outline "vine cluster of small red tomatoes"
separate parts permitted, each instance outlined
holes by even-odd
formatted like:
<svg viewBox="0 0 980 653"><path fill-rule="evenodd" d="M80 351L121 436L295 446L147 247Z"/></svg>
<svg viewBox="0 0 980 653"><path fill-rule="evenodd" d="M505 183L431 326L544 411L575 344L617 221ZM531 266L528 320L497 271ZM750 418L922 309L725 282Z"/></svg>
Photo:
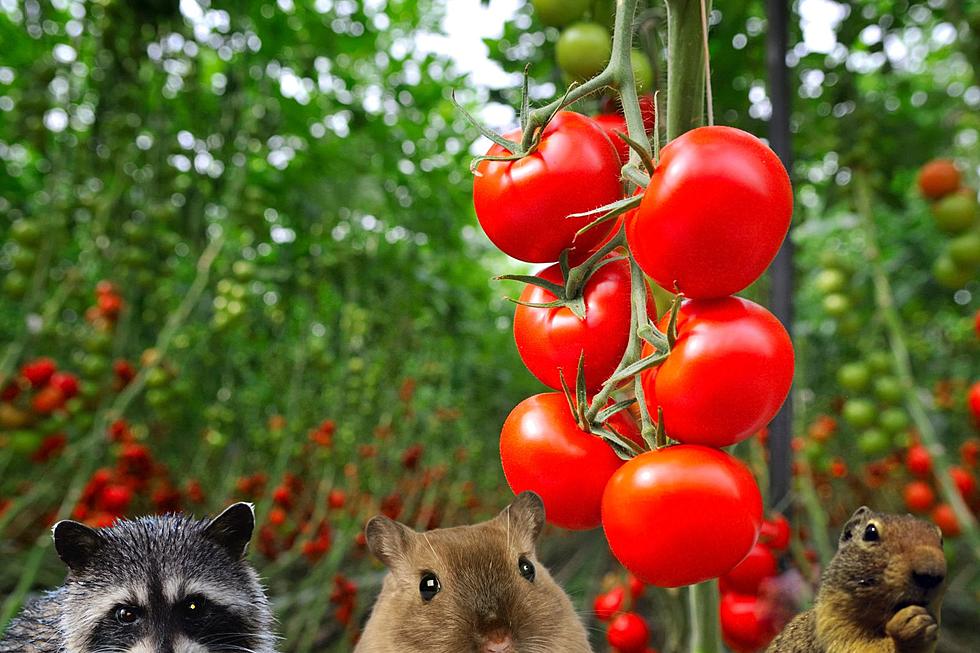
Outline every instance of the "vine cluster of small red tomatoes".
<svg viewBox="0 0 980 653"><path fill-rule="evenodd" d="M641 581L659 586L681 586L719 577L743 560L757 541L763 520L760 490L747 466L721 449L756 434L774 417L788 394L795 364L789 334L765 308L735 295L759 278L776 254L789 228L793 199L789 178L778 158L762 141L741 130L719 126L699 127L676 138L662 149L647 187L634 191L621 180L621 158L604 128L588 116L560 110L529 136L518 130L497 141L475 164L474 201L477 218L490 240L507 255L526 262L552 264L534 276L506 277L529 283L517 306L513 329L519 353L530 372L554 391L529 397L514 408L504 424L499 445L504 473L514 493L532 489L542 497L550 523L575 530L602 526L613 554ZM656 319L647 278L678 297L671 310ZM613 226L617 206L632 208Z"/></svg>

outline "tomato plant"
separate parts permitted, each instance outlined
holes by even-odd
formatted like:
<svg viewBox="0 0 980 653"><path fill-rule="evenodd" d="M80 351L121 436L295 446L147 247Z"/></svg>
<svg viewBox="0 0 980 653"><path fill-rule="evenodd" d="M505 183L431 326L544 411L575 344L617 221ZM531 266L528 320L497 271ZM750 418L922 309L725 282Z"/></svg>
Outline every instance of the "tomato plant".
<svg viewBox="0 0 980 653"><path fill-rule="evenodd" d="M567 218L571 214L593 210L618 199L621 192L618 155L600 126L586 116L568 111L559 113L543 131L540 142L532 153L513 161L482 161L477 165L473 188L474 204L480 224L492 242L505 253L520 260L544 263L557 261L562 251L573 246L586 252L608 232L609 227L591 229L577 239L574 233L594 220L594 216ZM501 156L509 154L500 144L493 144L487 156ZM519 132L508 136L519 139Z"/></svg>
<svg viewBox="0 0 980 653"><path fill-rule="evenodd" d="M644 453L630 460L612 475L602 499L602 524L611 549L617 559L642 581L656 586L671 587L697 583L727 573L746 556L757 540L762 521L762 499L752 474L742 462L717 449L695 445L677 445Z"/></svg>
<svg viewBox="0 0 980 653"><path fill-rule="evenodd" d="M719 578L723 591L733 591L745 594L757 594L761 584L765 579L775 576L777 572L777 559L769 547L760 543L756 543L741 562Z"/></svg>
<svg viewBox="0 0 980 653"><path fill-rule="evenodd" d="M725 642L735 653L752 653L766 647L776 634L771 620L767 618L765 607L758 597L734 592L726 592L721 596L720 615L722 630Z"/></svg>
<svg viewBox="0 0 980 653"><path fill-rule="evenodd" d="M761 306L740 297L709 300L689 300L681 304L677 319L677 340L666 362L648 377L653 377L653 397L646 397L652 413L662 407L665 429L669 436L684 443L726 446L745 439L766 425L776 413L788 394L793 374L793 350L788 334L776 318Z"/></svg>
<svg viewBox="0 0 980 653"><path fill-rule="evenodd" d="M793 206L792 188L785 170L776 155L759 139L738 129L716 126L691 130L666 145L635 216L627 225L627 239L637 262L661 287L673 291L675 287L690 298L720 297L738 292L757 279L775 256L788 230Z"/></svg>
<svg viewBox="0 0 980 653"><path fill-rule="evenodd" d="M582 80L590 78L601 72L611 57L611 36L606 28L596 23L581 22L571 25L563 30L555 49L559 67L566 75L574 80Z"/></svg>

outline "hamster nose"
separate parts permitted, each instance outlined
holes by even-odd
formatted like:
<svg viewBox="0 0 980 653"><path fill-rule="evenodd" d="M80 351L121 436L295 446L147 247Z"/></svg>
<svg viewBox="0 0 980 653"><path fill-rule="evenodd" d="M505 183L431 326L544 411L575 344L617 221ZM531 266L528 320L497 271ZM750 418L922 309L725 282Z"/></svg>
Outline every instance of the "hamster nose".
<svg viewBox="0 0 980 653"><path fill-rule="evenodd" d="M927 590L932 589L940 585L945 580L945 574L939 573L912 571L912 581L919 587Z"/></svg>
<svg viewBox="0 0 980 653"><path fill-rule="evenodd" d="M513 641L510 633L507 629L501 628L490 632L484 638L484 643L481 653L513 653Z"/></svg>

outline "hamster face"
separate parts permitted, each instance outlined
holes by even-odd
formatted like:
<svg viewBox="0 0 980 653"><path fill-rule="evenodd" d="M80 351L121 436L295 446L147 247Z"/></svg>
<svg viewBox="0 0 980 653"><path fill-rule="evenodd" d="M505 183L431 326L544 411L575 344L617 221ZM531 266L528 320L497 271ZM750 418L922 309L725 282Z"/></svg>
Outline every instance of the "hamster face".
<svg viewBox="0 0 980 653"><path fill-rule="evenodd" d="M391 569L377 609L386 610L386 625L396 650L412 651L496 653L539 653L563 650L557 643L567 636L569 614L574 615L570 601L534 555L534 543L543 522L543 508L538 497L518 500L493 520L472 526L436 530L428 533L416 533L390 520L386 527L393 525L397 551L385 548L376 529L368 528L369 545ZM535 513L535 503L542 511Z"/></svg>
<svg viewBox="0 0 980 653"><path fill-rule="evenodd" d="M941 531L934 525L908 515L903 516L877 514L864 507L857 510L845 526L841 535L839 550L831 565L847 573L839 574L855 601L860 602L876 623L882 623L903 608L912 605L921 605L936 615L944 591L946 571L946 560L943 553ZM869 605L877 609L869 610Z"/></svg>

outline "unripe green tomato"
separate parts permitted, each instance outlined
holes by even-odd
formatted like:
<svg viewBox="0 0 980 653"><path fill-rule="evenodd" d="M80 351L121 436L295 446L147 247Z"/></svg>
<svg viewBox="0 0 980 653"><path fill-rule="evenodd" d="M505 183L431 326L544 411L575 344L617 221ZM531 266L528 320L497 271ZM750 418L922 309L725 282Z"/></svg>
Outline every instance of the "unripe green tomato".
<svg viewBox="0 0 980 653"><path fill-rule="evenodd" d="M4 275L3 286L4 293L15 299L23 297L28 289L29 281L26 275L16 270L12 270Z"/></svg>
<svg viewBox="0 0 980 653"><path fill-rule="evenodd" d="M819 460L825 456L825 448L821 442L814 440L809 440L805 445L803 451L804 455L809 462L813 463Z"/></svg>
<svg viewBox="0 0 980 653"><path fill-rule="evenodd" d="M852 392L860 392L866 389L869 385L871 378L871 370L864 362L853 362L842 365L837 372L837 381L841 387Z"/></svg>
<svg viewBox="0 0 980 653"><path fill-rule="evenodd" d="M106 353L110 351L112 346L112 337L108 332L96 329L92 329L84 339L82 344L86 352L93 353Z"/></svg>
<svg viewBox="0 0 980 653"><path fill-rule="evenodd" d="M858 314L851 312L839 318L837 325L838 334L847 335L854 335L860 332L864 324L862 319Z"/></svg>
<svg viewBox="0 0 980 653"><path fill-rule="evenodd" d="M954 238L949 243L947 251L950 257L957 266L962 268L973 269L980 265L980 232L974 231L970 231Z"/></svg>
<svg viewBox="0 0 980 653"><path fill-rule="evenodd" d="M611 57L611 40L608 30L597 23L578 22L564 29L556 45L556 53L558 65L564 73L574 80L582 81L593 77L603 70Z"/></svg>
<svg viewBox="0 0 980 653"><path fill-rule="evenodd" d="M33 246L38 244L41 239L41 229L36 220L18 219L11 226L10 231L10 235L13 240L23 246Z"/></svg>
<svg viewBox="0 0 980 653"><path fill-rule="evenodd" d="M556 27L561 27L580 19L589 7L589 0L532 0L535 14L544 25Z"/></svg>
<svg viewBox="0 0 980 653"><path fill-rule="evenodd" d="M653 86L653 73L649 57L642 50L633 49L631 52L631 65L633 72L635 85L638 93L642 94L650 91Z"/></svg>
<svg viewBox="0 0 980 653"><path fill-rule="evenodd" d="M977 209L977 199L974 191L970 189L962 189L939 200L932 205L932 215L939 229L947 233L954 234L960 233L970 228L976 219Z"/></svg>
<svg viewBox="0 0 980 653"><path fill-rule="evenodd" d="M592 0L591 19L606 27L610 30L614 30L616 6L616 0Z"/></svg>
<svg viewBox="0 0 980 653"><path fill-rule="evenodd" d="M827 268L820 271L814 279L814 285L821 294L839 293L845 289L847 282L847 275L839 268Z"/></svg>
<svg viewBox="0 0 980 653"><path fill-rule="evenodd" d="M949 289L957 289L961 288L974 277L972 270L958 266L947 253L942 253L935 261L933 265L932 272L937 282L942 286Z"/></svg>
<svg viewBox="0 0 980 653"><path fill-rule="evenodd" d="M842 415L847 422L856 428L861 429L869 427L874 424L877 412L874 403L867 399L859 398L854 398L846 401L842 410Z"/></svg>
<svg viewBox="0 0 980 653"><path fill-rule="evenodd" d="M90 378L101 376L107 371L109 366L108 361L105 357L97 354L89 354L84 356L81 362L81 371L85 377Z"/></svg>
<svg viewBox="0 0 980 653"><path fill-rule="evenodd" d="M822 301L822 305L826 313L833 317L838 317L842 316L850 310L851 306L851 301L849 297L841 293L832 293L825 296Z"/></svg>
<svg viewBox="0 0 980 653"><path fill-rule="evenodd" d="M850 260L842 253L832 249L828 249L821 252L819 258L820 265L825 268L836 268L847 274L854 270Z"/></svg>
<svg viewBox="0 0 980 653"><path fill-rule="evenodd" d="M168 373L162 368L158 366L153 368L147 372L146 379L146 386L149 388L161 388L169 384L170 379Z"/></svg>
<svg viewBox="0 0 980 653"><path fill-rule="evenodd" d="M40 433L30 430L19 430L14 432L9 436L8 445L15 454L28 455L32 454L38 447L41 441L41 437Z"/></svg>
<svg viewBox="0 0 980 653"><path fill-rule="evenodd" d="M858 437L857 444L860 451L868 457L877 457L885 455L892 447L891 439L886 432L876 428L869 428L861 433Z"/></svg>
<svg viewBox="0 0 980 653"><path fill-rule="evenodd" d="M169 400L169 394L164 388L149 388L145 394L145 398L148 405L155 409L159 409L166 405Z"/></svg>
<svg viewBox="0 0 980 653"><path fill-rule="evenodd" d="M14 269L26 273L32 270L36 263L36 251L22 246L15 250L11 256L11 260L13 264Z"/></svg>
<svg viewBox="0 0 980 653"><path fill-rule="evenodd" d="M869 353L866 358L866 362L874 373L878 374L882 374L891 372L893 360L889 352L880 350Z"/></svg>
<svg viewBox="0 0 980 653"><path fill-rule="evenodd" d="M909 424L909 417L903 409L895 407L885 409L879 416L878 424L884 431L890 434L897 434L902 432L908 428Z"/></svg>
<svg viewBox="0 0 980 653"><path fill-rule="evenodd" d="M904 396L904 391L901 383L896 377L890 376L881 376L874 381L874 394L880 400L888 404L895 404L902 400Z"/></svg>
<svg viewBox="0 0 980 653"><path fill-rule="evenodd" d="M255 269L254 263L244 260L238 260L233 263L232 267L232 271L236 278L241 281L249 281L254 277Z"/></svg>

